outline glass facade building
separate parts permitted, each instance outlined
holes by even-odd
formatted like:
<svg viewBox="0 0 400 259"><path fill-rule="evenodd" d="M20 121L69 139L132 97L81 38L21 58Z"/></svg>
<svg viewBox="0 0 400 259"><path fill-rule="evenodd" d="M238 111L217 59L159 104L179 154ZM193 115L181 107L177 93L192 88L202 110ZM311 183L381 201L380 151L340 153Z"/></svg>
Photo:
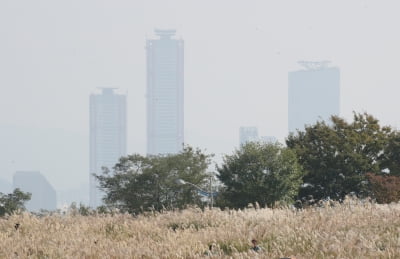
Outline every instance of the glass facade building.
<svg viewBox="0 0 400 259"><path fill-rule="evenodd" d="M127 136L126 121L126 95L117 94L114 92L114 88L101 88L101 94L90 94L90 173L89 180L90 186L89 203L91 207L96 208L102 204L102 198L104 194L98 189L98 183L93 174L98 175L102 173L102 167L106 167L111 170L112 167L118 162L120 157L126 156L126 140Z"/></svg>
<svg viewBox="0 0 400 259"><path fill-rule="evenodd" d="M240 146L245 144L249 142L258 142L259 140L258 131L257 127L240 127L239 130L239 142Z"/></svg>
<svg viewBox="0 0 400 259"><path fill-rule="evenodd" d="M184 45L183 40L174 38L175 30L154 30L159 39L148 39L146 43L147 57L147 150L148 155L169 154L173 154L178 152L182 149L184 141Z"/></svg>

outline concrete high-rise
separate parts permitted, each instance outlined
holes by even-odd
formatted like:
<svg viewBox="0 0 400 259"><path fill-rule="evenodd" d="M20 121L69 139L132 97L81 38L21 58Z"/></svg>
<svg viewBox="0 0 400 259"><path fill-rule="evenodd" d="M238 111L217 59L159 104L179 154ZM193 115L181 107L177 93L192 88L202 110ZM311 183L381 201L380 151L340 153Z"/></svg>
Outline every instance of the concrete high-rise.
<svg viewBox="0 0 400 259"><path fill-rule="evenodd" d="M118 94L114 92L114 88L101 88L101 93L95 93L90 95L90 174L89 178L90 188L89 202L91 207L97 207L102 204L102 197L105 194L98 189L98 182L93 174L97 175L102 174L102 167L106 167L111 170L119 160L119 158L126 155L126 141L127 137L126 118L126 95Z"/></svg>
<svg viewBox="0 0 400 259"><path fill-rule="evenodd" d="M184 141L184 43L182 39L177 39L174 37L176 30L154 30L159 39L148 39L146 43L147 57L147 152L149 155L166 154L172 154L177 153L182 149Z"/></svg>
<svg viewBox="0 0 400 259"><path fill-rule="evenodd" d="M258 131L257 127L240 127L239 130L239 142L240 146L245 144L249 142L258 142L259 140Z"/></svg>
<svg viewBox="0 0 400 259"><path fill-rule="evenodd" d="M57 199L56 196L56 192L52 186L40 172L34 171L17 171L13 177L13 189L18 188L22 191L31 193L31 198L26 204L26 209L30 211L34 211L47 210L52 211L56 210Z"/></svg>
<svg viewBox="0 0 400 259"><path fill-rule="evenodd" d="M313 124L320 120L328 121L331 115L339 115L340 111L340 70L336 67L329 67L328 62L298 62L305 68L298 71L289 72L288 79L288 127L289 131L294 133L298 130L304 130L305 125Z"/></svg>

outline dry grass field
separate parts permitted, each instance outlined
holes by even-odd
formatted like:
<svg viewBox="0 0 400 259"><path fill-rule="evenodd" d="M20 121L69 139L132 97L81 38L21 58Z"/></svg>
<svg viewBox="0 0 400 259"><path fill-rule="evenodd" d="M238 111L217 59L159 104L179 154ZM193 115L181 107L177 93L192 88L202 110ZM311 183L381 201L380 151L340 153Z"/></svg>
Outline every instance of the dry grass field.
<svg viewBox="0 0 400 259"><path fill-rule="evenodd" d="M0 219L0 258L210 258L276 258L294 256L298 258L400 258L400 204L380 205L351 200L347 200L343 204L322 208L311 208L300 211L289 209L247 209L239 211L232 211L189 209L182 211L143 215L135 218L125 214L88 216L72 215L56 215L41 217L33 216L27 213ZM253 238L258 240L263 252L256 253L249 250ZM214 245L212 253L208 253L210 243ZM20 224L19 229L14 228L16 223Z"/></svg>

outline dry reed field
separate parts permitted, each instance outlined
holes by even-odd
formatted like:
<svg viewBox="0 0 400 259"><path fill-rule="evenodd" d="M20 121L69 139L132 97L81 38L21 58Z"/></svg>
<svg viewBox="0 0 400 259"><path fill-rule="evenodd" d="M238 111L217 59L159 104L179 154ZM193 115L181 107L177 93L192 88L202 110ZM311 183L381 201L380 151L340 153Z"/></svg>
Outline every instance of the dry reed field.
<svg viewBox="0 0 400 259"><path fill-rule="evenodd" d="M291 209L252 209L223 211L216 209L203 211L195 208L172 212L156 213L134 217L124 214L88 216L72 215L55 215L39 217L26 213L0 219L0 258L210 258L276 258L292 256L298 258L400 258L400 204L380 205L353 200L347 200L342 204L336 204L332 207L318 208L311 208L299 211ZM263 250L259 254L249 250L252 238L257 239ZM209 245L214 245L210 253ZM15 224L21 224L17 230Z"/></svg>

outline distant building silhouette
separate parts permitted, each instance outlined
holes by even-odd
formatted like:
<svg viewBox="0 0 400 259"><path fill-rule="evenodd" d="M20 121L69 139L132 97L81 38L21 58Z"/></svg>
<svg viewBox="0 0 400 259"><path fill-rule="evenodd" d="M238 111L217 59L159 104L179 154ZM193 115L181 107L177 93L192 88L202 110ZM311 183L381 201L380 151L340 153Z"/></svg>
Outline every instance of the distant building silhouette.
<svg viewBox="0 0 400 259"><path fill-rule="evenodd" d="M321 62L298 62L305 68L298 71L289 72L288 79L288 126L289 132L296 132L297 129L304 130L305 125L313 124L319 120L323 120L327 121L331 115L339 115L340 109L340 70L336 67L328 67L328 62L325 61Z"/></svg>
<svg viewBox="0 0 400 259"><path fill-rule="evenodd" d="M4 194L6 194L12 192L12 184L5 180L0 178L0 192Z"/></svg>
<svg viewBox="0 0 400 259"><path fill-rule="evenodd" d="M174 39L175 30L154 30L159 39L148 39L146 44L147 56L147 153L151 155L162 154L172 154L180 151L184 142L184 43L182 39Z"/></svg>
<svg viewBox="0 0 400 259"><path fill-rule="evenodd" d="M265 143L274 143L278 141L276 137L272 136L262 136L258 139L262 142Z"/></svg>
<svg viewBox="0 0 400 259"><path fill-rule="evenodd" d="M98 175L102 173L102 167L106 167L110 169L118 162L120 157L126 156L126 138L127 134L126 125L126 95L117 94L114 92L114 88L101 88L101 94L90 94L90 174L89 178L90 188L89 203L91 207L97 207L101 205L104 194L98 189L98 182L92 174Z"/></svg>
<svg viewBox="0 0 400 259"><path fill-rule="evenodd" d="M255 142L259 141L258 132L258 131L257 127L240 127L239 130L239 142L240 146L245 144L249 142Z"/></svg>
<svg viewBox="0 0 400 259"><path fill-rule="evenodd" d="M90 189L88 184L80 184L82 185L76 187L72 189L69 189L57 190L57 207L62 208L62 207L71 205L71 203L76 202L74 203L79 204L81 203L87 205L91 204L90 203L89 198Z"/></svg>
<svg viewBox="0 0 400 259"><path fill-rule="evenodd" d="M56 191L41 173L36 171L17 171L13 177L13 189L18 188L22 191L31 193L31 200L26 203L26 208L30 211L34 211L38 212L42 209L52 211L56 210L57 202Z"/></svg>

